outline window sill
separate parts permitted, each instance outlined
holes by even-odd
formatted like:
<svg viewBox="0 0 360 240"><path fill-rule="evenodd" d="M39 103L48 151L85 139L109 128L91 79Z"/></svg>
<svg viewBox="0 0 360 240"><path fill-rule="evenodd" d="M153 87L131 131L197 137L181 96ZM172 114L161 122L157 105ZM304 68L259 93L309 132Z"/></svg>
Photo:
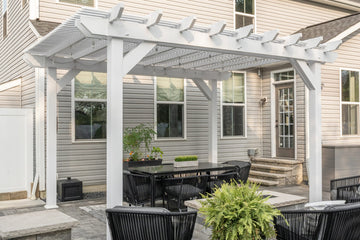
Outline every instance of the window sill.
<svg viewBox="0 0 360 240"><path fill-rule="evenodd" d="M243 139L247 139L247 136L223 136L219 139L222 140L236 140Z"/></svg>
<svg viewBox="0 0 360 240"><path fill-rule="evenodd" d="M102 139L104 140L73 140L72 143L75 144L82 144L97 143L106 143L106 139Z"/></svg>
<svg viewBox="0 0 360 240"><path fill-rule="evenodd" d="M185 141L188 139L186 138L158 138L154 140L160 142L167 141Z"/></svg>

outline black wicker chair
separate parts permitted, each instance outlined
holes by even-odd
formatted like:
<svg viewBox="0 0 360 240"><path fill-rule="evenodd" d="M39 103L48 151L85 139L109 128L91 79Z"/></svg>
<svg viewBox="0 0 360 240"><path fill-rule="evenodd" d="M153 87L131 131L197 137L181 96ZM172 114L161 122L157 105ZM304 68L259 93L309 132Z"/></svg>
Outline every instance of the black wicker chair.
<svg viewBox="0 0 360 240"><path fill-rule="evenodd" d="M197 175L195 176L180 177L166 178L162 179L163 190L164 194L167 204L168 210L170 207L169 203L172 199L176 202L177 208L180 212L185 209L184 203L185 200L189 200L199 198L202 196L199 194L205 194L207 189L207 181L209 177L208 175Z"/></svg>
<svg viewBox="0 0 360 240"><path fill-rule="evenodd" d="M250 162L238 161L226 161L228 162L223 162L223 164L228 164L237 166L238 170L238 175L236 179L237 181L241 181L244 183L246 183L249 176L250 168L251 168L251 164Z"/></svg>
<svg viewBox="0 0 360 240"><path fill-rule="evenodd" d="M281 212L288 223L281 217L276 217L274 220L274 224L277 234L277 239L280 240L356 240L360 239L360 206L359 202L354 204L347 204L342 206L330 207L320 211L305 210L283 211Z"/></svg>
<svg viewBox="0 0 360 240"><path fill-rule="evenodd" d="M360 201L360 176L351 176L353 177L348 177L344 178L334 179L330 181L331 200L345 200L348 202L355 202Z"/></svg>
<svg viewBox="0 0 360 240"><path fill-rule="evenodd" d="M124 200L130 204L128 205L133 205L137 206L139 205L143 206L146 202L150 201L151 189L150 184L150 180L149 176L139 174L135 174L130 172L126 170L124 170L123 175ZM156 190L155 195L157 199L162 198L163 200L163 195L162 188L160 182L156 182Z"/></svg>
<svg viewBox="0 0 360 240"><path fill-rule="evenodd" d="M195 212L170 212L166 209L162 208L154 208L124 207L116 207L111 209L107 209L106 211L108 222L113 240L191 240L193 234L197 213Z"/></svg>
<svg viewBox="0 0 360 240"><path fill-rule="evenodd" d="M214 175L209 175L209 178L207 184L207 191L210 193L212 193L214 188L217 186L217 187L221 187L222 184L231 182L233 180L237 180L238 174L238 172L225 172L223 173L222 173Z"/></svg>

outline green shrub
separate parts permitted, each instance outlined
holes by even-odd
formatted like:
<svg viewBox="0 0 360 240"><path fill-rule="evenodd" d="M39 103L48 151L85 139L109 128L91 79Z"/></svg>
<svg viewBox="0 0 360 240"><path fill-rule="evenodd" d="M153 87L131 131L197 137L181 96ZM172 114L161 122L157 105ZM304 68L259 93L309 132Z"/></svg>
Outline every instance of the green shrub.
<svg viewBox="0 0 360 240"><path fill-rule="evenodd" d="M198 156L194 155L187 155L185 156L177 156L175 159L176 162L191 161L196 161L198 160Z"/></svg>
<svg viewBox="0 0 360 240"><path fill-rule="evenodd" d="M257 185L247 183L240 186L235 180L234 182L222 184L221 188L216 187L214 193L203 196L206 199L201 204L200 212L206 217L205 224L208 227L212 227L212 240L253 240L276 237L275 229L272 227L272 223L274 216L281 215L280 211L274 208L266 202L269 197L263 198L262 193L258 191L259 186Z"/></svg>

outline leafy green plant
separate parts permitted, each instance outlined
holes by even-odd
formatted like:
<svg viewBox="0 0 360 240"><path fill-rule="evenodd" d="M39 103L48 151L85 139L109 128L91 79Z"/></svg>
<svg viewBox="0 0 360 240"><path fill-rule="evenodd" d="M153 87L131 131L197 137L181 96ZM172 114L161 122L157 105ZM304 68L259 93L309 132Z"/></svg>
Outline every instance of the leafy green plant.
<svg viewBox="0 0 360 240"><path fill-rule="evenodd" d="M161 159L163 155L163 151L158 147L153 147L151 151L151 154L150 159L158 159L160 157Z"/></svg>
<svg viewBox="0 0 360 240"><path fill-rule="evenodd" d="M198 156L194 155L188 155L184 156L178 156L175 158L175 162L179 162L190 161L196 161L198 160Z"/></svg>
<svg viewBox="0 0 360 240"><path fill-rule="evenodd" d="M146 155L146 153L144 154L141 150L141 144L144 144L145 152L151 151L150 150L150 145L153 138L156 133L151 127L147 126L144 124L140 124L132 128L126 128L124 131L123 139L123 143L124 151L129 152L130 155L129 160L137 161L141 159L141 157Z"/></svg>
<svg viewBox="0 0 360 240"><path fill-rule="evenodd" d="M253 240L276 237L275 231L272 225L273 218L281 214L279 210L266 203L269 197L265 198L263 197L261 192L258 191L259 186L258 185L246 183L239 185L235 180L230 183L225 183L221 185L221 188L216 187L213 193L203 196L206 201L201 202L202 206L199 211L206 217L205 224L208 227L212 227L212 240Z"/></svg>

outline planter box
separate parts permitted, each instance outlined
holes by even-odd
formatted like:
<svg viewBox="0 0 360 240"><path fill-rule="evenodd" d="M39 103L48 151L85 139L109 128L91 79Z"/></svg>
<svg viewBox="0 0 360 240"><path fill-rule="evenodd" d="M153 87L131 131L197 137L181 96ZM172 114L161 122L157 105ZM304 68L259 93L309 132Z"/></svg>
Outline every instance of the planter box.
<svg viewBox="0 0 360 240"><path fill-rule="evenodd" d="M154 166L161 165L162 163L162 159L157 159L159 160L154 160L138 161L124 161L123 163L123 167L124 169L128 169L130 167L139 167L150 166Z"/></svg>
<svg viewBox="0 0 360 240"><path fill-rule="evenodd" d="M198 166L198 161L184 161L178 162L174 161L174 167L189 167Z"/></svg>

